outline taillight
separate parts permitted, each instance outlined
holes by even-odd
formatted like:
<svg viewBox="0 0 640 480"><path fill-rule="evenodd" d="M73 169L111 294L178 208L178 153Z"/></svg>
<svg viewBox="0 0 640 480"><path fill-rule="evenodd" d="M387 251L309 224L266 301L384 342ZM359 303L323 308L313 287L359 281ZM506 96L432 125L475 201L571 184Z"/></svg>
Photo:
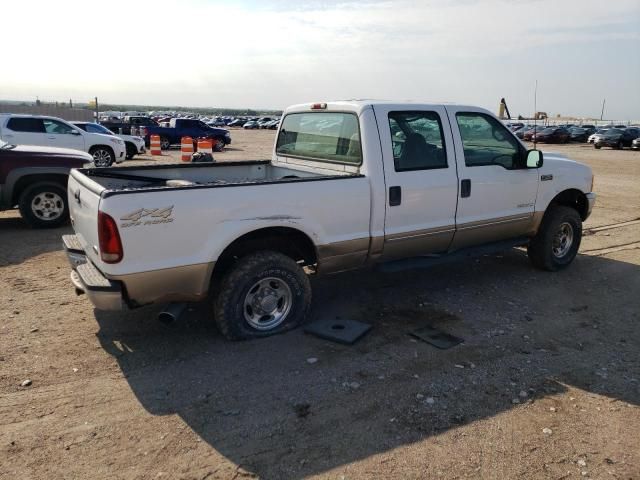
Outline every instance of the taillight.
<svg viewBox="0 0 640 480"><path fill-rule="evenodd" d="M116 222L111 216L99 210L98 215L98 235L100 250L101 260L106 263L117 263L121 261L123 257L123 250L121 241Z"/></svg>

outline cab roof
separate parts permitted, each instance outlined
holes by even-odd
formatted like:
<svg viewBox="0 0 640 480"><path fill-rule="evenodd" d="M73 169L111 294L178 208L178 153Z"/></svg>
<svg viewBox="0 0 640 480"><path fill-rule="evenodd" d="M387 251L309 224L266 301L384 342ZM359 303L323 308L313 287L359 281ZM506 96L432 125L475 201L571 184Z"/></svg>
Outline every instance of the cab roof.
<svg viewBox="0 0 640 480"><path fill-rule="evenodd" d="M403 110L409 110L413 108L420 107L438 106L455 105L461 107L466 107L466 105L460 105L450 102L424 102L402 101L371 99L350 99L348 100L322 101L298 104L286 108L285 112L320 111L328 111L345 110L355 112L359 114L369 108L378 105L393 106Z"/></svg>

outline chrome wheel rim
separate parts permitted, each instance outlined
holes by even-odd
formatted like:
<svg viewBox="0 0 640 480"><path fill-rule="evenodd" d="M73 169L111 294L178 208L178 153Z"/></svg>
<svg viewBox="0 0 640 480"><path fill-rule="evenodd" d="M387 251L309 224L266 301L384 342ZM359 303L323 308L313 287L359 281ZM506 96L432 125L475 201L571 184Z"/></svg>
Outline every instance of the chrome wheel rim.
<svg viewBox="0 0 640 480"><path fill-rule="evenodd" d="M168 139L161 139L161 149L164 150L168 150L170 146L170 143Z"/></svg>
<svg viewBox="0 0 640 480"><path fill-rule="evenodd" d="M64 201L61 196L54 192L43 192L33 197L31 204L31 209L34 215L38 218L45 221L52 221L61 217L64 211Z"/></svg>
<svg viewBox="0 0 640 480"><path fill-rule="evenodd" d="M292 293L287 283L280 279L275 277L268 277L255 282L247 293L243 304L244 318L250 326L257 330L264 331L272 329L279 325L284 321L291 309L292 303Z"/></svg>
<svg viewBox="0 0 640 480"><path fill-rule="evenodd" d="M567 222L563 222L559 227L553 239L552 249L553 255L557 258L561 258L565 256L571 248L572 244L573 244L574 234L573 228L571 224Z"/></svg>
<svg viewBox="0 0 640 480"><path fill-rule="evenodd" d="M111 158L110 152L106 150L102 149L97 149L99 150L94 151L93 156L95 166L106 166L110 164Z"/></svg>

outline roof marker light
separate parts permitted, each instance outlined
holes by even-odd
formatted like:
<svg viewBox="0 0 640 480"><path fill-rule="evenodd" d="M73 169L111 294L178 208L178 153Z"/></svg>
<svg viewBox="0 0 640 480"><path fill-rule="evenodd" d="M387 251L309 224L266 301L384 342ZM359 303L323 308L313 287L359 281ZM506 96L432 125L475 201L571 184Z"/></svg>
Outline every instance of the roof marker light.
<svg viewBox="0 0 640 480"><path fill-rule="evenodd" d="M327 109L327 103L315 103L311 105L311 108L312 110Z"/></svg>

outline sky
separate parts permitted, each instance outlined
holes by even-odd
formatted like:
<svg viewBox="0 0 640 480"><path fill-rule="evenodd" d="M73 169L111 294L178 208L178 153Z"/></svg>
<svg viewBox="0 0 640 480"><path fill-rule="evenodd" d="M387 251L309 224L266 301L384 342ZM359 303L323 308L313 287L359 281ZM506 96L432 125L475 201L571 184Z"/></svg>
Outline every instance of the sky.
<svg viewBox="0 0 640 480"><path fill-rule="evenodd" d="M604 118L640 120L640 0L470 0L374 1L212 0L46 1L22 0L3 3L3 47L0 56L0 99L86 102L96 95L101 103L206 107L282 109L290 104L341 99L362 98L426 102L449 102L478 105L496 111L500 98L505 98L512 114L530 115L534 110L534 86L538 81L537 110L555 114L600 117L603 98L606 102Z"/></svg>

